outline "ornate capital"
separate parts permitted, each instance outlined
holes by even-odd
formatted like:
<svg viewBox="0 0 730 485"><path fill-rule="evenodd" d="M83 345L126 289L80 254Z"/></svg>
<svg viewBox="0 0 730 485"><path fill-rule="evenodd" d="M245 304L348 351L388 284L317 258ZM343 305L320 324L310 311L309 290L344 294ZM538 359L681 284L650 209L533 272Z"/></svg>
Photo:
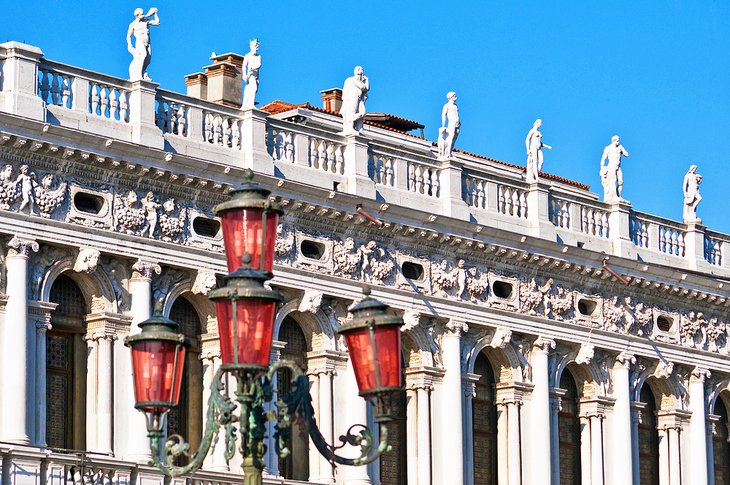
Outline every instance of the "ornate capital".
<svg viewBox="0 0 730 485"><path fill-rule="evenodd" d="M159 275L161 272L161 266L157 263L140 259L139 258L132 267L133 271L133 278L138 278L151 279L154 273L155 274Z"/></svg>
<svg viewBox="0 0 730 485"><path fill-rule="evenodd" d="M462 333L467 333L469 330L469 326L465 321L456 319L450 319L445 325L446 335L450 335L460 337Z"/></svg>
<svg viewBox="0 0 730 485"><path fill-rule="evenodd" d="M34 252L39 252L39 244L35 240L29 239L23 239L15 236L8 242L8 246L10 249L8 256L19 256L28 257L31 251Z"/></svg>
<svg viewBox="0 0 730 485"><path fill-rule="evenodd" d="M52 325L49 322L45 321L37 321L36 323L36 327L37 333L41 335L52 329Z"/></svg>
<svg viewBox="0 0 730 485"><path fill-rule="evenodd" d="M556 347L556 343L554 340L541 336L536 339L533 343L533 350L540 352L548 353L548 352Z"/></svg>
<svg viewBox="0 0 730 485"><path fill-rule="evenodd" d="M690 378L690 382L697 382L704 383L706 379L707 379L711 376L711 372L706 368L697 366L692 370Z"/></svg>
<svg viewBox="0 0 730 485"><path fill-rule="evenodd" d="M627 352L622 352L615 358L616 365L628 370L632 365L636 363L636 358L634 355Z"/></svg>

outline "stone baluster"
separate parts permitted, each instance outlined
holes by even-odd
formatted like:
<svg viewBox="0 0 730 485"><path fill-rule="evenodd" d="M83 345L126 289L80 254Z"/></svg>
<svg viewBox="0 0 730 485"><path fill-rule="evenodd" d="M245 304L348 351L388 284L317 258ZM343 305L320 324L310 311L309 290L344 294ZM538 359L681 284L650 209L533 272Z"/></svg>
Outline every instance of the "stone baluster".
<svg viewBox="0 0 730 485"><path fill-rule="evenodd" d="M28 324L28 262L30 251L37 252L40 247L36 241L14 236L8 244L9 250L6 258L7 284L6 293L8 297L5 310L5 321L2 341L4 348L1 356L3 377L2 381L4 389L13 390L3 394L1 441L23 444L30 444L29 414L33 412L27 408L33 404L27 401L29 393L29 382L36 364L33 352L28 352L28 342L34 341L36 331L35 324L31 330ZM33 335L28 335L32 331Z"/></svg>
<svg viewBox="0 0 730 485"><path fill-rule="evenodd" d="M12 41L0 44L5 49L6 57L2 66L2 77L3 81L2 88L4 95L4 105L2 111L45 122L45 103L38 94L38 65L43 53L38 47Z"/></svg>
<svg viewBox="0 0 730 485"><path fill-rule="evenodd" d="M632 464L633 459L632 450L632 411L631 406L629 377L631 365L636 363L636 358L631 354L625 352L617 355L613 369L613 390L615 401L612 412L607 419L607 427L610 433L610 441L612 445L610 463L621 463L625 466L615 467L608 467L607 482L616 485L631 484L633 479Z"/></svg>
<svg viewBox="0 0 730 485"><path fill-rule="evenodd" d="M529 448L530 457L529 478L526 483L538 483L552 476L551 449L551 404L549 384L549 374L548 359L550 350L555 348L555 341L540 336L534 343L531 351L532 381L534 385L530 402L530 417L532 442Z"/></svg>
<svg viewBox="0 0 730 485"><path fill-rule="evenodd" d="M143 414L134 408L134 390L131 368L131 359L127 358L117 363L121 376L119 380L121 388L117 388L117 397L122 400L126 421L122 429L126 430L126 439L125 448L121 454L124 460L139 462L146 462L150 460L149 442L144 438L146 434L146 426ZM138 324L148 319L151 315L152 277L153 273L160 274L162 268L156 263L139 259L132 267L133 271L129 284L129 290L131 297L131 310L132 320L130 330L130 335L138 334L141 330ZM139 81L135 84L145 83L143 81Z"/></svg>
<svg viewBox="0 0 730 485"><path fill-rule="evenodd" d="M439 390L438 409L434 411L434 424L437 428L439 449L434 455L439 462L434 479L434 483L464 483L463 427L463 410L461 402L454 402L454 397L462 397L461 348L461 340L462 334L468 332L468 326L464 321L452 319L445 325L442 343L443 364L446 371Z"/></svg>
<svg viewBox="0 0 730 485"><path fill-rule="evenodd" d="M708 461L712 461L712 454L708 455L707 415L705 404L705 381L710 375L709 370L700 367L696 367L691 374L689 382L689 409L691 412L689 436L690 446L690 456L689 469L692 470L692 477L693 483L700 484L708 483Z"/></svg>

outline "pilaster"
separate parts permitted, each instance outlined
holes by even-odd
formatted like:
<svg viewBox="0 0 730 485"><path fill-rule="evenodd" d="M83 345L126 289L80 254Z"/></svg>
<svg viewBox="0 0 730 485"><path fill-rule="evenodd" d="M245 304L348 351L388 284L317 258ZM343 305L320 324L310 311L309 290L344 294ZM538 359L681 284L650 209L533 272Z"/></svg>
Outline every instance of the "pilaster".
<svg viewBox="0 0 730 485"><path fill-rule="evenodd" d="M708 461L712 461L712 455L708 453L707 415L705 404L705 380L710 377L710 370L700 367L694 367L689 379L689 410L691 414L689 425L689 441L690 445L689 470L692 470L691 476L692 484L703 484L708 482Z"/></svg>
<svg viewBox="0 0 730 485"><path fill-rule="evenodd" d="M428 485L432 484L432 460L434 456L431 433L432 425L432 410L431 399L434 388L434 383L440 381L444 374L442 370L430 367L406 368L406 391L409 398L406 417L407 433L408 460L408 483L418 485L423 484Z"/></svg>
<svg viewBox="0 0 730 485"><path fill-rule="evenodd" d="M498 432L497 436L498 442L498 476L500 485L521 485L523 481L522 455L528 451L522 447L522 422L523 404L531 397L533 385L521 382L498 383L496 387L496 405L499 412L498 417Z"/></svg>
<svg viewBox="0 0 730 485"><path fill-rule="evenodd" d="M657 414L657 425L659 436L659 473L660 483L668 485L683 485L683 469L685 465L683 463L686 459L682 452L682 432L686 427L690 419L691 413L683 410L673 410L669 411L659 411Z"/></svg>

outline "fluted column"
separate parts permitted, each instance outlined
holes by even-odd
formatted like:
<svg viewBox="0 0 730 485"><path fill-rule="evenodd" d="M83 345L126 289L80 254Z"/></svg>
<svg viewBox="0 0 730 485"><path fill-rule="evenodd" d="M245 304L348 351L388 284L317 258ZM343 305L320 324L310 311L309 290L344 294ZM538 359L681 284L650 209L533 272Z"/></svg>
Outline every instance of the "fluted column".
<svg viewBox="0 0 730 485"><path fill-rule="evenodd" d="M633 479L632 465L633 461L632 448L632 424L629 377L631 365L637 361L632 354L623 352L617 356L613 368L613 393L615 400L612 413L608 420L609 425L612 457L611 462L624 464L624 466L612 466L607 469L610 474L607 481L613 485L620 485L631 484Z"/></svg>
<svg viewBox="0 0 730 485"><path fill-rule="evenodd" d="M708 479L708 462L712 457L708 455L707 440L707 416L705 404L705 380L710 376L710 372L706 368L696 367L693 371L690 377L689 388L689 409L692 413L690 419L690 458L689 469L692 470L690 477L691 485L698 485L707 483Z"/></svg>
<svg viewBox="0 0 730 485"><path fill-rule="evenodd" d="M33 413L28 407L34 405L27 400L29 388L28 383L36 363L32 352L28 353L28 342L34 340L34 335L29 338L29 331L36 332L35 326L29 330L28 319L27 284L28 280L28 262L30 251L37 252L39 247L37 242L14 236L8 244L9 249L6 259L7 281L7 298L3 337L2 368L4 389L13 392L5 392L3 396L1 441L30 444L29 417Z"/></svg>
<svg viewBox="0 0 730 485"><path fill-rule="evenodd" d="M598 397L580 402L580 419L583 426L581 437L581 466L584 485L605 485L606 481L605 467L606 463L605 457L606 453L604 436L605 430L605 422L607 413L614 405L613 399L602 397Z"/></svg>
<svg viewBox="0 0 730 485"><path fill-rule="evenodd" d="M530 466L530 483L544 483L547 477L552 477L551 450L551 408L549 384L549 376L548 359L550 350L555 349L555 341L540 336L534 343L531 352L532 380L534 385L530 402L531 444L529 448L531 457Z"/></svg>
<svg viewBox="0 0 730 485"><path fill-rule="evenodd" d="M683 470L683 459L681 447L682 440L681 436L683 431L684 424L689 420L689 413L682 411L676 410L674 411L666 411L658 413L659 455L659 476L661 485L683 485L683 480L682 476Z"/></svg>
<svg viewBox="0 0 730 485"><path fill-rule="evenodd" d="M118 396L125 401L124 406L127 418L126 431L126 446L123 455L124 460L139 462L146 462L151 459L144 415L134 408L134 402L133 381L131 369L131 359L122 359L119 368L123 376L127 376L125 386L127 392ZM131 312L132 320L130 328L130 335L138 334L141 330L138 324L148 319L151 315L151 297L152 293L151 284L153 274L160 274L161 270L159 264L139 259L132 267L133 271L129 284L129 290L131 297Z"/></svg>
<svg viewBox="0 0 730 485"><path fill-rule="evenodd" d="M451 319L445 326L441 344L445 371L442 383L443 396L451 400L448 404L443 399L434 424L440 428L441 445L443 450L448 450L448 453L440 453L437 459L441 461L439 469L441 474L434 482L439 483L464 483L463 428L462 402L453 402L457 398L461 401L462 391L461 358L461 336L468 331L468 325L463 321Z"/></svg>
<svg viewBox="0 0 730 485"><path fill-rule="evenodd" d="M498 485L519 485L523 484L522 463L522 408L525 400L531 391L531 386L523 383L515 383L511 384L497 384L496 399L496 404L498 412L498 432L497 436L498 444Z"/></svg>

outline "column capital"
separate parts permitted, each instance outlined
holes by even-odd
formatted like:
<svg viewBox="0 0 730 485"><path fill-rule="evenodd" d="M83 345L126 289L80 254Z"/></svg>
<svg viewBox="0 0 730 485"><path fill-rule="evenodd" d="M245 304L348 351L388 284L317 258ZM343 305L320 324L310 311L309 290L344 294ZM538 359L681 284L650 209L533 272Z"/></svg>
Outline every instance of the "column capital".
<svg viewBox="0 0 730 485"><path fill-rule="evenodd" d="M601 419L605 418L608 411L612 409L615 402L615 399L602 396L596 396L596 397L580 401L579 414L582 417L590 418L597 417Z"/></svg>
<svg viewBox="0 0 730 485"><path fill-rule="evenodd" d="M469 326L464 320L456 319L451 318L448 322L444 324L445 332L445 336L450 336L461 337L461 335L467 333L469 330Z"/></svg>
<svg viewBox="0 0 730 485"><path fill-rule="evenodd" d="M636 358L633 354L626 352L622 352L615 358L615 367L621 367L627 370L630 369L631 365L636 364Z"/></svg>
<svg viewBox="0 0 730 485"><path fill-rule="evenodd" d="M161 272L161 266L157 263L148 260L138 259L132 267L133 271L132 279L146 279L151 280L153 273L159 275Z"/></svg>
<svg viewBox="0 0 730 485"><path fill-rule="evenodd" d="M556 347L556 343L555 340L540 336L533 343L532 350L543 353L547 353Z"/></svg>
<svg viewBox="0 0 730 485"><path fill-rule="evenodd" d="M673 410L669 411L661 411L657 412L657 429L666 431L669 430L681 430L684 425L688 424L692 413L688 411L680 410Z"/></svg>
<svg viewBox="0 0 730 485"><path fill-rule="evenodd" d="M521 382L516 382L512 383L496 383L496 402L497 406L501 405L516 404L521 405L530 395L534 386L530 384Z"/></svg>
<svg viewBox="0 0 730 485"><path fill-rule="evenodd" d="M711 372L706 368L698 366L692 370L690 377L690 383L697 382L704 384L705 380L711 376Z"/></svg>
<svg viewBox="0 0 730 485"><path fill-rule="evenodd" d="M314 375L325 374L336 375L338 369L343 368L346 364L348 357L347 353L329 350L323 350L319 351L307 352L307 375Z"/></svg>
<svg viewBox="0 0 730 485"><path fill-rule="evenodd" d="M52 325L48 322L44 321L37 321L36 324L36 329L39 334L43 334L48 331L52 329Z"/></svg>
<svg viewBox="0 0 730 485"><path fill-rule="evenodd" d="M14 236L7 244L10 249L8 253L8 257L17 256L24 257L28 257L31 251L34 252L39 252L39 245L36 241L32 239L26 239L17 237L19 236Z"/></svg>

